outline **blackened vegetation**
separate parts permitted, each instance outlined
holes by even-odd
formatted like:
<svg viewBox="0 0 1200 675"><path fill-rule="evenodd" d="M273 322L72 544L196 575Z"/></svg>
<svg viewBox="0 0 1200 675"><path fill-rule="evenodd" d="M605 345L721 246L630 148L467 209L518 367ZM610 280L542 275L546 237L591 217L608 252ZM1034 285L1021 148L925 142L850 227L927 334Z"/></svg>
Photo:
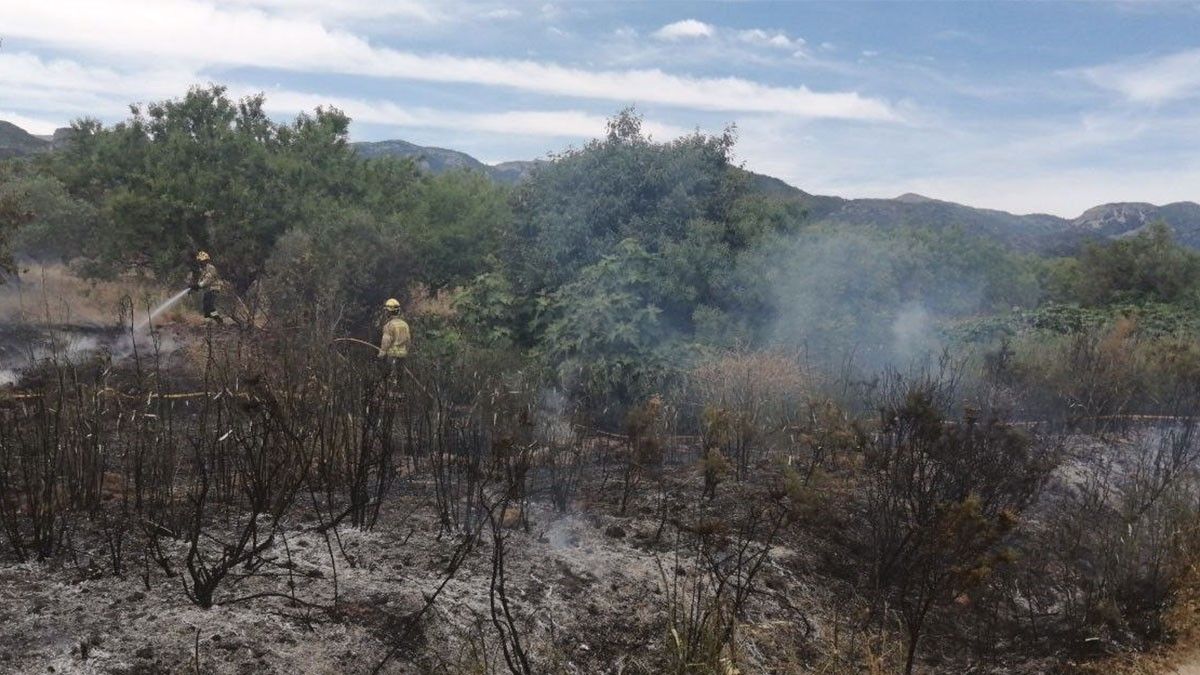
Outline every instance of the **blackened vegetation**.
<svg viewBox="0 0 1200 675"><path fill-rule="evenodd" d="M1012 424L1001 406L968 404L961 366L884 375L865 404L822 393L842 391L785 354L719 354L695 369L685 384L630 407L620 431L605 431L563 402L533 368L468 348L438 363L416 357L398 371L334 339L332 326L277 332L269 327L210 333L194 347L190 367L166 370L153 348L125 366L60 359L44 364L36 387L4 400L0 430L0 520L8 557L49 561L77 559L79 537L100 542L107 570L148 587L165 581L200 608L249 602L277 606L304 621L343 620L354 612L339 596L338 564L358 565L341 540L346 529L373 530L388 516L388 533L409 540L408 521L432 523L448 548L435 586L381 624L378 670L395 660L428 662L437 603L452 580L479 559L490 568L472 652L494 669L527 674L565 662L557 634L538 621L525 593L513 594L514 567L526 569L520 542L535 528L529 514L541 502L560 512L617 518L604 533L641 551L654 563L661 595L644 602L656 625L625 662L634 671L688 673L754 669L780 657L817 666L953 670L1026 660L1092 657L1170 637L1173 627L1164 619L1194 552L1197 441L1193 397L1180 390L1168 421L1131 430L1097 450L1050 425ZM333 575L299 593L290 537L308 531L324 538ZM788 626L768 644L758 626L764 620ZM826 600L796 593L813 582L829 588Z"/></svg>
<svg viewBox="0 0 1200 675"><path fill-rule="evenodd" d="M49 573L62 569L169 593L183 607L252 607L308 629L333 622L369 633L369 658L354 658L354 670L451 673L1044 672L1169 644L1196 627L1181 599L1195 595L1200 507L1196 318L1200 257L1176 246L1161 226L1067 259L1030 259L957 230L866 230L805 221L804 203L757 194L734 163L734 132L653 143L631 110L614 117L606 136L541 165L512 191L472 174L423 175L410 162L361 161L346 149L347 118L328 110L279 126L264 117L261 96L234 103L217 86L148 108L112 130L85 121L68 152L0 173L21 187L21 202L0 203L0 236L19 225L23 242L75 258L83 232L96 234L82 268L91 274L151 270L167 281L199 245L214 251L239 294L238 327L183 330L185 347L167 362L155 343L131 343L132 353L69 354L52 348L0 401L0 557ZM415 340L406 364L387 364L347 336L374 340L377 307L388 297L402 298ZM300 565L299 541L319 549L321 567ZM201 670L199 632L187 647L187 666ZM125 302L121 324L133 332L132 302ZM371 583L388 590L383 598L361 597Z"/></svg>
<svg viewBox="0 0 1200 675"><path fill-rule="evenodd" d="M898 614L906 635L905 673L913 671L918 646L930 613L959 599L969 602L970 594L984 584L995 568L1011 563L1017 554L1009 547L1021 516L1037 498L1057 460L1047 447L1037 447L1029 434L1003 423L992 411L966 410L960 420L948 421L942 411L956 399L946 382L931 378L909 383L889 381L877 441L865 452L861 519L865 523L862 553L871 569L874 599L872 610L877 615L890 609Z"/></svg>

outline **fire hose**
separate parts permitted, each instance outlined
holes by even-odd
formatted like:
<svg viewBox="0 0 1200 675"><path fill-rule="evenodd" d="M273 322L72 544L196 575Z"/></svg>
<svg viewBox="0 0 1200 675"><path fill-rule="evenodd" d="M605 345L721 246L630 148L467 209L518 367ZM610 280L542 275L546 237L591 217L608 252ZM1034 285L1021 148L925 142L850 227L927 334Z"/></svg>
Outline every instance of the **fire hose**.
<svg viewBox="0 0 1200 675"><path fill-rule="evenodd" d="M377 350L378 346L369 342L355 338L347 337L334 338L331 342L348 342L371 348ZM427 396L434 398L429 392L412 373L406 365L401 365L403 371L420 390Z"/></svg>

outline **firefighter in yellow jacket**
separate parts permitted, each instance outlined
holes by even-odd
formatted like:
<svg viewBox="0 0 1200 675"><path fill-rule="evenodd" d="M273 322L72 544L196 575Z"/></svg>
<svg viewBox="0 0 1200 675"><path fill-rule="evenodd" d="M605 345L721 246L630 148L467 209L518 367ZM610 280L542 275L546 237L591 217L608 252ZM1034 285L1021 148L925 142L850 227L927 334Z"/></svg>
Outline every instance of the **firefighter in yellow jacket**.
<svg viewBox="0 0 1200 675"><path fill-rule="evenodd" d="M400 302L394 298L386 301L385 308L389 318L383 327L381 341L377 357L387 360L392 370L396 372L402 365L403 359L407 357L410 337L410 330L408 324L399 316L400 308Z"/></svg>
<svg viewBox="0 0 1200 675"><path fill-rule="evenodd" d="M224 318L217 308L219 294L226 289L225 284L207 251L199 251L195 256L196 265L190 291L202 293L202 313L205 319L220 324L224 322Z"/></svg>

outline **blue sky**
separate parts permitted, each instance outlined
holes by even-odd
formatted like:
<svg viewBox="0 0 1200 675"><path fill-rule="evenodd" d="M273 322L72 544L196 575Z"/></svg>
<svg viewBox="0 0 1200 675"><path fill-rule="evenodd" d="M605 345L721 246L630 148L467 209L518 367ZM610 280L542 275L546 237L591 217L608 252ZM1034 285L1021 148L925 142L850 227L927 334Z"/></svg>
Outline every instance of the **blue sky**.
<svg viewBox="0 0 1200 675"><path fill-rule="evenodd" d="M605 116L635 104L655 137L663 140L697 129L711 133L736 123L738 161L814 193L889 197L908 192L1000 209L1074 216L1089 206L1110 201L1200 201L1200 2L1057 3L548 2L381 0L3 0L0 23L0 116L41 134L84 114L112 122L126 116L128 103L180 96L190 84L218 82L240 95L264 91L272 114L283 119L321 104L339 106L354 118L355 140L396 138L463 150L489 162L544 156L602 133Z"/></svg>

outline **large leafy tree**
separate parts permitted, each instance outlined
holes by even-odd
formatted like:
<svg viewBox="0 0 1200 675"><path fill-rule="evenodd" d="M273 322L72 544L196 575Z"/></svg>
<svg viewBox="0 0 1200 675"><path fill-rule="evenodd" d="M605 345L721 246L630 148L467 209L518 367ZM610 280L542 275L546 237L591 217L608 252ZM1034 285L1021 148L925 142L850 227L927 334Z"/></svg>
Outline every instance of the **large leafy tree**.
<svg viewBox="0 0 1200 675"><path fill-rule="evenodd" d="M75 124L71 144L53 158L54 171L72 193L97 205L98 217L93 236L83 253L100 273L140 267L164 274L185 264L188 253L198 248L213 249L227 276L243 288L253 278L275 240L292 225L313 220L327 202L351 197L361 192L363 171L347 144L348 118L336 109L318 109L285 125L273 123L264 112L262 95L232 101L221 86L192 88L183 98L131 108L131 118L108 129L88 119Z"/></svg>
<svg viewBox="0 0 1200 675"><path fill-rule="evenodd" d="M619 243L614 252L585 268L575 280L563 286L550 297L551 317L544 329L543 348L551 363L555 364L562 382L575 392L601 407L610 401L627 404L653 388L663 374L671 334L661 317L661 309L654 303L656 258L634 240L628 239Z"/></svg>
<svg viewBox="0 0 1200 675"><path fill-rule="evenodd" d="M71 196L62 182L53 176L37 171L29 162L15 162L0 169L0 204L4 204L5 222L12 238L11 247L16 255L41 259L54 258L70 258L79 254L89 237L95 214L94 208L85 201Z"/></svg>
<svg viewBox="0 0 1200 675"><path fill-rule="evenodd" d="M699 219L725 223L738 196L745 194L745 185L738 172L731 170L732 132L717 137L695 134L667 143L655 143L642 132L642 118L629 109L610 120L607 137L590 142L581 149L567 151L536 171L516 194L515 257L519 285L534 292L552 290L572 280L582 269L609 254L618 243L630 238L652 253L661 253L664 248L687 237L689 227Z"/></svg>
<svg viewBox="0 0 1200 675"><path fill-rule="evenodd" d="M741 263L769 237L786 231L798 221L798 210L752 193L746 174L732 163L733 130L714 137L698 133L660 144L643 133L641 117L628 109L610 120L606 136L556 157L536 171L514 196L514 227L506 249L513 289L527 304L515 312L517 329L558 367L564 380L597 395L602 389L621 398L633 397L643 384L656 380L666 366L677 365L695 341L728 341L750 336L771 318L761 271Z"/></svg>

